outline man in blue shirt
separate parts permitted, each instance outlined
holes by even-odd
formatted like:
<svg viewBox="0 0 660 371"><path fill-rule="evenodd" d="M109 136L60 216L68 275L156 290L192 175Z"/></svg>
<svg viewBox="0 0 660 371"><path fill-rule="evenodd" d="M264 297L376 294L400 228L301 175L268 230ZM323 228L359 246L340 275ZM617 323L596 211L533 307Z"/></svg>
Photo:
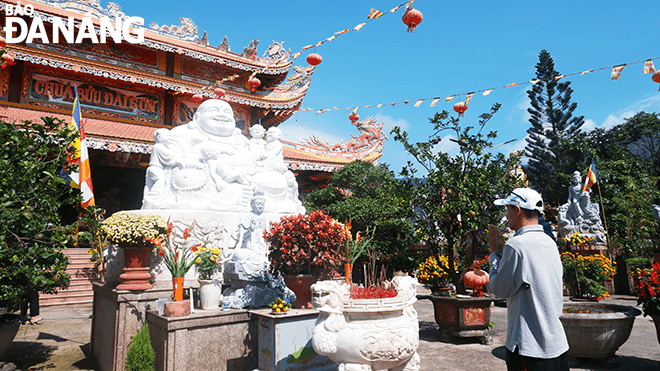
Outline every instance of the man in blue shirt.
<svg viewBox="0 0 660 371"><path fill-rule="evenodd" d="M490 254L490 289L496 296L507 299L507 316L508 320L506 345L507 350L506 361L508 370L526 370L530 371L549 370L569 371L567 352L569 348L562 324L559 319L563 308L562 285L562 266L556 243L544 231L542 226L538 224L538 218L543 215L543 200L539 193L529 188L517 188L505 199L496 200L494 204L506 206L509 225L517 233L505 243L498 227L492 226L488 230Z"/></svg>

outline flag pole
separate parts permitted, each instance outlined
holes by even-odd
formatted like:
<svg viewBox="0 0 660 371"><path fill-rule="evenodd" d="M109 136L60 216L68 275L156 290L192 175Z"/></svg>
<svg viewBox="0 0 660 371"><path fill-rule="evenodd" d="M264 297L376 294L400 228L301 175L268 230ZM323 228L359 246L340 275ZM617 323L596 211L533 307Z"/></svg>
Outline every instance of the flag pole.
<svg viewBox="0 0 660 371"><path fill-rule="evenodd" d="M606 242L606 244L609 250L609 233L606 220L605 212L602 200L602 195L600 187L600 181L598 181L597 186L598 186L601 209L603 216L603 220L606 232L607 237Z"/></svg>

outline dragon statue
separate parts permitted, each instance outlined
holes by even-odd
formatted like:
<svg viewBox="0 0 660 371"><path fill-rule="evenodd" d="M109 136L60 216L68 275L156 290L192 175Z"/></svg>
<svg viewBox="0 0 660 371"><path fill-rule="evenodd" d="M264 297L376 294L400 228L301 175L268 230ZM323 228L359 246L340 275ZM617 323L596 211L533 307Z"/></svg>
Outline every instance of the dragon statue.
<svg viewBox="0 0 660 371"><path fill-rule="evenodd" d="M198 41L199 39L198 30L197 26L192 19L183 17L179 18L181 25L169 25L171 26L163 25L159 25L153 22L149 24L149 28L173 35L186 40Z"/></svg>
<svg viewBox="0 0 660 371"><path fill-rule="evenodd" d="M394 277L393 284L398 292L397 297L382 299L350 299L351 285L334 281L320 281L311 286L312 292L312 303L316 309L320 311L312 336L312 346L317 353L328 357L338 364L338 371L369 371L386 369L390 371L419 371L419 356L416 351L419 344L417 313L412 304L416 301L417 279L406 277Z"/></svg>
<svg viewBox="0 0 660 371"><path fill-rule="evenodd" d="M383 131L384 122L379 123L372 117L370 116L363 120L352 122L352 124L356 126L360 133L359 137L351 133L352 140L345 144L341 141L333 145L328 143L326 140L317 136L311 136L303 144L315 147L321 147L324 149L334 152L352 152L361 150L380 143L388 138Z"/></svg>

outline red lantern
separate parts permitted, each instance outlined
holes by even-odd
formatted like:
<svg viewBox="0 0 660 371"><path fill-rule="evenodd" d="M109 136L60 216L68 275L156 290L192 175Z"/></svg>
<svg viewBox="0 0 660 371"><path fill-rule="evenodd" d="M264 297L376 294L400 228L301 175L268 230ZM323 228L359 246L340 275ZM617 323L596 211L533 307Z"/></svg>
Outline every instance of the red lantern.
<svg viewBox="0 0 660 371"><path fill-rule="evenodd" d="M204 97L200 94L194 94L192 97L193 101L198 105L202 102L203 98Z"/></svg>
<svg viewBox="0 0 660 371"><path fill-rule="evenodd" d="M660 70L657 70L652 76L652 80L657 83L660 83Z"/></svg>
<svg viewBox="0 0 660 371"><path fill-rule="evenodd" d="M251 91L254 93L257 87L258 87L261 85L261 81L257 78L255 77L251 77L248 81L249 86L251 87Z"/></svg>
<svg viewBox="0 0 660 371"><path fill-rule="evenodd" d="M226 92L225 93L224 89L218 87L214 89L214 94L219 98L225 96Z"/></svg>
<svg viewBox="0 0 660 371"><path fill-rule="evenodd" d="M317 53L313 53L309 55L308 55L306 59L308 64L315 66L319 65L322 61L322 57L318 54Z"/></svg>
<svg viewBox="0 0 660 371"><path fill-rule="evenodd" d="M2 56L2 57L5 61L7 65L13 65L14 63L14 57L12 54L5 52Z"/></svg>
<svg viewBox="0 0 660 371"><path fill-rule="evenodd" d="M0 48L4 48L6 45L6 41L4 37L0 36Z"/></svg>
<svg viewBox="0 0 660 371"><path fill-rule="evenodd" d="M466 284L474 288L474 297L481 297L483 294L483 288L489 281L489 274L479 269L478 270L466 272L463 279Z"/></svg>
<svg viewBox="0 0 660 371"><path fill-rule="evenodd" d="M459 113L459 117L463 117L464 116L464 112L467 110L468 106L466 102L459 102L455 104L453 108L455 112Z"/></svg>
<svg viewBox="0 0 660 371"><path fill-rule="evenodd" d="M356 112L352 112L349 116L350 121L353 123L354 123L360 119L360 117Z"/></svg>
<svg viewBox="0 0 660 371"><path fill-rule="evenodd" d="M407 32L413 32L418 24L420 24L423 19L422 13L418 9L410 8L403 14L402 19L403 23L408 25Z"/></svg>

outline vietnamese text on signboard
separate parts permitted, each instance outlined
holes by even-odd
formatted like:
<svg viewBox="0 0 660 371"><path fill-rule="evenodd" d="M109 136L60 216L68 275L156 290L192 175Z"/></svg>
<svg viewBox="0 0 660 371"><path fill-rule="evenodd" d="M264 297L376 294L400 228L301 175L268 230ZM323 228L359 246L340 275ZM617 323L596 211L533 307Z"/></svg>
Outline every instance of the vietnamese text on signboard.
<svg viewBox="0 0 660 371"><path fill-rule="evenodd" d="M74 84L78 86L78 92L81 105L85 108L110 112L123 116L143 117L156 120L160 120L160 95L133 91L75 80L33 73L30 80L28 99L34 101L45 102L64 105L72 105L74 98Z"/></svg>

